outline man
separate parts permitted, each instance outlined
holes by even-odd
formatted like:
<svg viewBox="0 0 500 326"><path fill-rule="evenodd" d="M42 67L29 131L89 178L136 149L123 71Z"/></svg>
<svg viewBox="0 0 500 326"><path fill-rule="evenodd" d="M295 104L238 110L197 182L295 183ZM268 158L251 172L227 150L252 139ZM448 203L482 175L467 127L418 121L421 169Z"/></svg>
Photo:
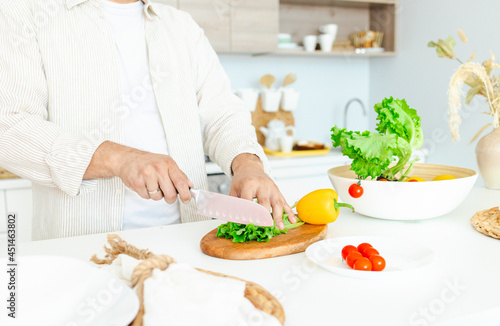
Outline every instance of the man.
<svg viewBox="0 0 500 326"><path fill-rule="evenodd" d="M204 167L204 152L228 174L232 176L231 195L250 200L254 198L271 211L278 227L284 228L280 213L284 210L295 221L293 213L269 175L269 167L262 149L258 144L249 114L239 99L232 94L229 81L203 32L189 15L168 6L133 0L20 0L14 1L0 0L0 166L33 181L34 212L33 239L54 238L142 227L203 220L208 218L197 215L194 201L190 201L189 187L206 188L207 182Z"/></svg>

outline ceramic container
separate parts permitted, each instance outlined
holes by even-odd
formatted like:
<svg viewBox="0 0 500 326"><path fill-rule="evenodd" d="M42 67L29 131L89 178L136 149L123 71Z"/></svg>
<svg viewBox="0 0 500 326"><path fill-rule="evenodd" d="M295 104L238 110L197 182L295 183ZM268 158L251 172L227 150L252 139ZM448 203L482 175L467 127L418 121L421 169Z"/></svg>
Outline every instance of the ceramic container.
<svg viewBox="0 0 500 326"><path fill-rule="evenodd" d="M237 89L235 92L236 95L241 98L248 110L251 112L255 111L257 105L259 94L259 90L257 89L247 88L243 88L241 89Z"/></svg>
<svg viewBox="0 0 500 326"><path fill-rule="evenodd" d="M330 34L321 34L319 37L319 41L320 47L322 52L331 52L332 50L333 44L335 39L334 35Z"/></svg>
<svg viewBox="0 0 500 326"><path fill-rule="evenodd" d="M285 124L282 120L274 119L269 121L267 127L261 126L259 129L265 137L265 145L269 150L276 151L280 151L281 147L281 138L289 132L293 135L295 134L295 128L292 126L285 126Z"/></svg>
<svg viewBox="0 0 500 326"><path fill-rule="evenodd" d="M320 33L325 34L330 34L334 36L334 40L336 37L338 29L338 25L336 24L327 24L319 27L319 29Z"/></svg>
<svg viewBox="0 0 500 326"><path fill-rule="evenodd" d="M263 89L262 91L261 89L262 109L266 112L276 112L279 110L281 99L282 94L281 89Z"/></svg>
<svg viewBox="0 0 500 326"><path fill-rule="evenodd" d="M280 138L280 146L281 152L288 153L292 152L295 138L294 135L285 135Z"/></svg>
<svg viewBox="0 0 500 326"><path fill-rule="evenodd" d="M303 44L305 51L310 52L314 52L316 48L318 40L318 37L315 35L308 35L303 38Z"/></svg>
<svg viewBox="0 0 500 326"><path fill-rule="evenodd" d="M500 189L500 128L495 128L492 132L481 138L476 147L476 156L479 170L486 187L490 189Z"/></svg>
<svg viewBox="0 0 500 326"><path fill-rule="evenodd" d="M415 163L410 174L431 181L435 176L447 174L452 175L457 179L437 181L415 182L401 182L366 180L360 181L364 191L361 197L357 198L350 197L348 189L351 185L358 182L354 172L350 169L350 165L339 166L328 170L328 176L341 200L352 205L358 213L375 218L395 220L421 220L445 215L455 209L468 195L478 176L476 171L469 169L443 165Z"/></svg>
<svg viewBox="0 0 500 326"><path fill-rule="evenodd" d="M281 107L284 111L293 111L297 109L300 94L298 90L291 88L282 88L282 92Z"/></svg>

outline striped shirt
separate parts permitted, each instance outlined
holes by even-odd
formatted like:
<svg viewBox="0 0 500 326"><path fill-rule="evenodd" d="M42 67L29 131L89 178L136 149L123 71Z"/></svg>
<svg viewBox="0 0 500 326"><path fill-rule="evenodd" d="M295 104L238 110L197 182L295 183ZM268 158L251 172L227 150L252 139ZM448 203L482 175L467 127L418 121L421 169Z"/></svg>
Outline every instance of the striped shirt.
<svg viewBox="0 0 500 326"><path fill-rule="evenodd" d="M0 0L0 165L22 177L32 180L34 205L33 240L64 237L121 230L123 221L124 185L118 177L88 180L82 179L94 152L101 143L107 140L123 144L122 118L127 106L122 102L119 72L112 33L105 21L101 0ZM229 175L232 161L239 153L251 153L259 155L268 173L269 166L261 147L257 142L250 115L240 100L232 93L229 80L202 30L188 14L170 7L143 0L146 19L145 28L152 84L166 137L169 154L197 188L207 189L207 182L203 154L205 153ZM196 207L194 201L186 205L180 204L182 222L192 222L208 219L196 214Z"/></svg>

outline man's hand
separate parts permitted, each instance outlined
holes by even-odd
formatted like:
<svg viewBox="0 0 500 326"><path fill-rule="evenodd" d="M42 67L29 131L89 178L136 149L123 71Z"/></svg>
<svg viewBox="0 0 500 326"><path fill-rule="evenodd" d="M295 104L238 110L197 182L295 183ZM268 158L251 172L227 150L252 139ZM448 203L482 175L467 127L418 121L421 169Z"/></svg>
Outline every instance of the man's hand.
<svg viewBox="0 0 500 326"><path fill-rule="evenodd" d="M231 185L230 195L249 200L256 198L260 204L270 211L272 206L273 217L278 228L284 229L284 224L282 218L283 209L288 215L289 221L296 224L296 219L292 210L286 202L283 196L276 185L268 175L264 171L263 166L260 160L256 155L245 153L237 156L232 163L232 169L234 176Z"/></svg>
<svg viewBox="0 0 500 326"><path fill-rule="evenodd" d="M96 151L88 168L84 175L84 179L101 178L117 176L123 181L126 186L137 193L143 198L157 201L163 198L167 203L172 204L176 201L178 193L182 202L187 203L191 198L189 187L193 187L192 183L180 169L171 157L167 155L157 154L142 151L107 141L102 144Z"/></svg>

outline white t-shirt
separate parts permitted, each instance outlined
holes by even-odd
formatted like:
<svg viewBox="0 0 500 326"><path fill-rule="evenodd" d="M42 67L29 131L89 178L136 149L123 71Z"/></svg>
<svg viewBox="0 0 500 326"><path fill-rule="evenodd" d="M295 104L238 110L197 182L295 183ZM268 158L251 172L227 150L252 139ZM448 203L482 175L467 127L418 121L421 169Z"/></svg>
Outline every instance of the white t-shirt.
<svg viewBox="0 0 500 326"><path fill-rule="evenodd" d="M124 112L122 118L124 138L124 145L149 152L168 155L166 139L161 119L152 87L145 34L145 18L143 9L144 5L142 1L126 4L115 3L103 0L105 18L111 28L116 45L116 53L120 71ZM143 199L136 193L126 187L125 193L123 229L129 229L178 223L180 222L179 202L169 205L164 200L156 201Z"/></svg>

